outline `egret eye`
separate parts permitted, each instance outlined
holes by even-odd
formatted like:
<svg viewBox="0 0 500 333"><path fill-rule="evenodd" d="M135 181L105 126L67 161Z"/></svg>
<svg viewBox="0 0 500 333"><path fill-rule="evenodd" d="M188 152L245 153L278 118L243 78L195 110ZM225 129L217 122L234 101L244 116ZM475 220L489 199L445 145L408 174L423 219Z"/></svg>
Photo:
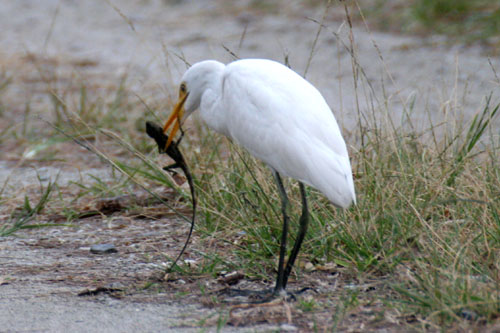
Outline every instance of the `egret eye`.
<svg viewBox="0 0 500 333"><path fill-rule="evenodd" d="M185 94L186 94L187 90L186 84L185 83L181 83L180 87L179 92L180 95Z"/></svg>

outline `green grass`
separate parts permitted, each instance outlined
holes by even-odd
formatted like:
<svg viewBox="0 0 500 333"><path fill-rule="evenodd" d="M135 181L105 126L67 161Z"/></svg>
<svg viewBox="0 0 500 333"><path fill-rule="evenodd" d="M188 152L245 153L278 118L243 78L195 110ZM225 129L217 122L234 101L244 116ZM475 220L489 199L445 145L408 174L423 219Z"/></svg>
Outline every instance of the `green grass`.
<svg viewBox="0 0 500 333"><path fill-rule="evenodd" d="M481 320L492 321L499 315L500 201L500 167L498 163L498 144L478 146L498 108L487 103L462 133L455 133L434 145L416 141L417 134L388 129L364 133L364 145L351 149L358 200L357 205L345 211L334 209L318 191L308 189L311 211L311 223L298 262L310 262L316 265L335 263L345 268L353 279L388 277L391 295L378 295L393 308L439 326L462 320L461 311L473 311ZM216 277L221 271L243 270L248 277L273 283L281 226L278 197L269 170L242 150L217 135L199 132L199 142L185 142L183 149L195 174L200 211L196 232L208 241L216 240L215 245L203 251L204 258L196 268L183 267L175 272L182 274ZM81 185L81 197L111 196L126 192L138 185L146 188L173 187L171 180L154 162L155 154L138 158L148 144L140 144L138 149L128 145L117 154L112 150L101 157L126 175L113 186L96 179L93 185ZM28 226L28 222L48 204L50 190L48 186L35 208L27 199L20 215L1 230L3 236ZM287 183L291 195L292 209L291 242L297 229L299 200L298 189L294 180ZM85 135L105 137L99 125L86 124ZM107 138L113 148L122 147L119 140ZM123 128L118 134L123 137L142 134L130 134ZM295 271L299 277L306 274L297 264ZM300 305L306 311L315 303L304 303ZM76 218L69 209L68 222ZM71 132L76 137L82 138L81 132Z"/></svg>
<svg viewBox="0 0 500 333"><path fill-rule="evenodd" d="M500 167L498 129L492 126L499 108L487 94L484 104L477 106L479 112L467 123L441 125L439 129L432 125L417 133L414 126L389 126L358 120L360 124L346 140L350 145L358 204L346 210L335 209L317 190L308 188L311 212L311 223L293 274L300 277L308 274L299 263L309 262L316 266L335 264L346 281L378 280L390 292L367 295L359 290L342 289L331 312L333 329L355 307L379 301L402 316L413 317L421 329L449 328L469 322L464 316L464 310L476 315L475 322L492 323L500 316ZM7 126L0 136L2 143L12 137L37 155L44 150L40 138L51 138L44 142L52 146L72 140L88 149L116 171L112 184L97 177L91 184L77 183L80 190L76 197L53 196L53 183L42 188L36 205L27 197L0 227L0 236L10 235L23 229L50 225L32 222L46 210L60 212L70 222L78 219L78 212L72 206L78 198L92 199L130 193L140 187L162 201L155 188L168 187L178 190L179 196L189 201L189 194L174 184L170 176L162 171L154 145L144 132L144 121L165 119L164 109L171 108L163 102L148 101L149 105L127 90L127 80L123 77L114 89L102 93L92 92L84 85L75 93L51 91L52 109L48 110L53 126L35 130L36 126ZM267 167L221 136L205 131L199 123L193 122L191 136L184 139L182 149L195 176L200 208L196 231L208 247L192 249L203 258L196 267L180 266L174 274L216 278L222 271L242 270L249 278L272 283L274 279L281 231L281 220L278 195ZM295 181L286 181L292 205L290 243L296 234L300 204L298 187ZM421 1L412 4L415 17L434 15L451 10ZM314 300L300 300L299 307L306 313L323 306ZM58 155L41 158L38 162L55 161ZM373 108L373 114L387 114L386 110ZM163 201L169 209L176 210L167 202ZM413 110L424 113L433 111ZM9 201L3 196L2 203ZM28 117L26 121L37 121Z"/></svg>
<svg viewBox="0 0 500 333"><path fill-rule="evenodd" d="M24 196L24 201L22 205L13 210L9 219L0 225L0 237L11 236L24 229L30 229L50 227L71 226L68 224L44 223L30 223L35 219L37 215L40 215L42 211L50 200L51 194L55 185L49 182L45 188L41 187L40 190L40 197L34 208L28 196Z"/></svg>
<svg viewBox="0 0 500 333"><path fill-rule="evenodd" d="M498 135L492 135L491 123L497 115L499 105L491 105L491 98L487 96L484 104L470 122L459 126L449 123L449 129L440 129L441 135L432 125L426 132L439 139L417 140L422 134L402 128L363 124L377 130L351 134L362 144L350 147L358 204L346 210L335 209L316 189L308 189L311 211L311 223L294 273L299 277L306 275L300 263L309 262L316 266L334 263L342 267L346 280L383 279L389 293L375 296L389 307L430 326L447 327L463 320L465 311L475 314L480 321L491 322L500 315L499 286L500 230L500 175ZM273 283L281 231L281 221L278 196L269 169L221 136L203 130L199 124L195 123L197 131L190 142L187 137L182 146L195 176L200 208L196 231L211 247L198 252L203 258L196 267L180 266L174 274L216 278L221 271L241 270L251 279ZM156 162L156 149L146 137L141 126L135 125L155 116L120 117L131 109L130 103L117 91L113 102L80 102L69 108L70 102L61 103L66 109L55 123L59 130L45 128L55 142L64 142L67 134L81 142L118 171L112 185L98 178L91 184L80 184L79 198L99 198L134 192L135 188L177 187ZM69 198L51 197L53 185L49 184L41 193L41 197L34 207L27 197L23 205L0 230L2 237L23 229L50 225L41 223L29 223L46 208L66 216L69 223L79 216L70 206L61 204ZM367 301L360 291L345 293L345 299L332 314L333 323L341 320L349 310ZM290 243L296 233L300 202L296 181L286 181L292 203ZM321 306L312 301L302 300L299 306L306 312ZM76 98L88 98L84 88ZM182 191L181 195L189 200L188 194Z"/></svg>
<svg viewBox="0 0 500 333"><path fill-rule="evenodd" d="M434 34L441 34L449 36L456 40L470 42L490 43L498 48L498 39L489 39L500 36L500 3L495 0L415 0L408 1L398 0L358 0L360 6L363 10L366 17L373 27L385 30L427 35Z"/></svg>
<svg viewBox="0 0 500 333"><path fill-rule="evenodd" d="M498 270L500 221L499 217L500 171L495 147L484 150L478 148L479 128L485 129L498 108L487 105L474 117L465 133L455 136L445 145L430 146L413 141L416 134L398 132L366 134L363 146L352 154L359 203L345 212L334 209L315 190L308 190L313 209L311 226L303 246L302 259L317 264L336 262L347 267L354 276L394 276L391 286L398 296L387 300L423 318L431 318L439 322L448 322L458 319L458 313L464 309L475 311L482 319L491 320L500 314ZM216 238L239 239L240 246L234 250L242 269L257 278L272 277L279 241L281 221L275 210L280 205L273 185L269 185L271 176L264 166L252 159L232 145L228 161L212 167L212 172L203 176L200 182L201 204L205 211L205 221L199 224ZM404 267L408 270L411 280L399 280L396 273ZM295 208L299 207L296 185L290 184ZM294 211L292 220L296 222L299 211ZM257 259L261 265L252 265ZM196 159L202 158L203 152Z"/></svg>
<svg viewBox="0 0 500 333"><path fill-rule="evenodd" d="M500 35L500 5L497 1L489 0L478 0L474 1L460 0L419 0L414 2L411 8L411 14L417 22L427 29L431 30L435 32L455 35L466 34L471 38L486 38Z"/></svg>

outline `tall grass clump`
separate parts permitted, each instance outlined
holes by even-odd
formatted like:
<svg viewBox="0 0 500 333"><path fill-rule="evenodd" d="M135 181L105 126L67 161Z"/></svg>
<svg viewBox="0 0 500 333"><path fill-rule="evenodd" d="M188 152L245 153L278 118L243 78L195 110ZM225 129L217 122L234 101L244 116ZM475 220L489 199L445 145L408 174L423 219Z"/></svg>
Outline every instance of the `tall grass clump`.
<svg viewBox="0 0 500 333"><path fill-rule="evenodd" d="M397 128L381 128L356 135L364 135L363 146L351 148L358 204L345 211L336 209L320 194L312 189L308 189L311 211L311 223L299 260L317 265L333 263L346 268L350 278L385 278L394 293L382 298L405 313L410 313L425 321L437 323L453 321L471 313L484 320L492 320L499 315L500 217L500 167L498 157L498 130L490 126L498 111L500 105L491 105L488 97L485 104L460 133L451 133L449 138L434 132L438 140L417 140L421 135ZM203 217L200 226L212 237L233 243L232 268L241 267L248 275L269 280L273 277L281 230L278 196L268 169L239 148L227 143L225 139L215 135L201 135L200 152L194 154ZM296 182L288 181L293 208L292 223L298 220L300 204ZM299 263L295 271L300 276L303 265ZM295 236L296 225L291 226L291 238ZM214 160L214 153L217 149L220 155Z"/></svg>
<svg viewBox="0 0 500 333"><path fill-rule="evenodd" d="M25 196L23 204L14 210L8 220L0 224L0 237L5 237L13 235L19 231L25 229L33 229L47 227L67 226L66 224L46 223L31 223L37 215L40 215L42 211L50 200L51 194L55 185L49 182L45 188L41 187L41 195L34 207L27 196Z"/></svg>

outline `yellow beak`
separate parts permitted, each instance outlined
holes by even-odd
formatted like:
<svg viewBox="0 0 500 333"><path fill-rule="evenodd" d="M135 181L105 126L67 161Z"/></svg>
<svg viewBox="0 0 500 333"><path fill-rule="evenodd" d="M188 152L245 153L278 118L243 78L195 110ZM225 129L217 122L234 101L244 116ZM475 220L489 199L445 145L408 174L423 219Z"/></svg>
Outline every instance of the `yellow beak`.
<svg viewBox="0 0 500 333"><path fill-rule="evenodd" d="M169 127L173 124L172 130L169 133L167 142L165 146L166 151L180 127L180 122L183 116L185 110L184 108L184 104L187 98L188 94L186 93L181 93L177 102L173 110L165 124L162 131L166 134Z"/></svg>

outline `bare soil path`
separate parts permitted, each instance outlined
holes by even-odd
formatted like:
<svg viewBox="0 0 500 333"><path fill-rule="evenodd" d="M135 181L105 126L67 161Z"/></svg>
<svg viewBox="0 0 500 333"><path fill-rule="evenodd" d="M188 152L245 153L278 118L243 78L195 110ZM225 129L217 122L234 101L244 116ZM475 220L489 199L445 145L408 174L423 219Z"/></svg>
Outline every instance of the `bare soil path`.
<svg viewBox="0 0 500 333"><path fill-rule="evenodd" d="M0 72L13 81L1 96L0 131L12 126L23 127L28 101L31 109L30 126L42 126L35 116L50 117L51 100L47 96L47 81L54 89L63 88L70 89L73 81L84 81L97 91L108 89L126 75L130 90L144 99L168 99L175 95L175 85L187 66L181 58L191 63L208 58L229 62L234 59L227 49L243 58L254 57L269 58L281 61L287 56L292 67L301 74L306 70L318 27L310 18L321 21L323 9L305 7L294 2L262 8L251 1L134 1L17 0L1 2L0 7ZM93 216L74 221L72 227L46 228L20 232L17 237L0 238L0 331L13 332L116 332L135 331L148 332L216 330L218 322L228 321L226 308L213 308L209 297L203 297L203 286L217 290L218 280L210 278L189 281L177 280L165 285L158 284L154 277L162 268L165 253L173 257L179 250L188 226L162 211L154 220L117 210L116 214ZM488 59L481 47L447 46L440 36L426 39L368 32L361 26L354 30L357 59L371 85L359 86L365 99L359 101L361 110L369 115L372 103L390 102L389 111L397 121L415 96L415 110L441 110L430 114L436 123L458 113L468 117L475 113L487 94L500 89L500 82L492 68L500 72L500 59ZM74 183L89 184L93 182L92 174L115 179L110 169L84 150L68 142L63 146L65 161L43 162L30 160L30 148L19 144L19 138L2 138L0 154L0 186L12 205L0 207L0 223L7 220L13 209L23 202L24 196L37 197L40 183L57 180L61 195L70 196L76 192ZM347 133L354 126L356 103L350 54L344 45L349 45L348 30L342 15L342 8L332 8L317 44L306 76L325 96ZM254 322L239 319L240 326L224 326L223 331L311 330L318 321L319 327L332 325L332 314L325 311L310 315L291 311L295 319L288 325L287 305L280 304L276 313L259 314ZM372 309L339 325L339 329L397 331L397 320L389 317L376 321L376 310ZM334 290L345 285L343 280L316 273L303 283L324 283L322 288ZM90 253L90 245L113 242L119 253L100 255ZM429 118L427 114L412 114L417 124L425 129ZM56 214L43 217L47 223L64 223L64 217Z"/></svg>

